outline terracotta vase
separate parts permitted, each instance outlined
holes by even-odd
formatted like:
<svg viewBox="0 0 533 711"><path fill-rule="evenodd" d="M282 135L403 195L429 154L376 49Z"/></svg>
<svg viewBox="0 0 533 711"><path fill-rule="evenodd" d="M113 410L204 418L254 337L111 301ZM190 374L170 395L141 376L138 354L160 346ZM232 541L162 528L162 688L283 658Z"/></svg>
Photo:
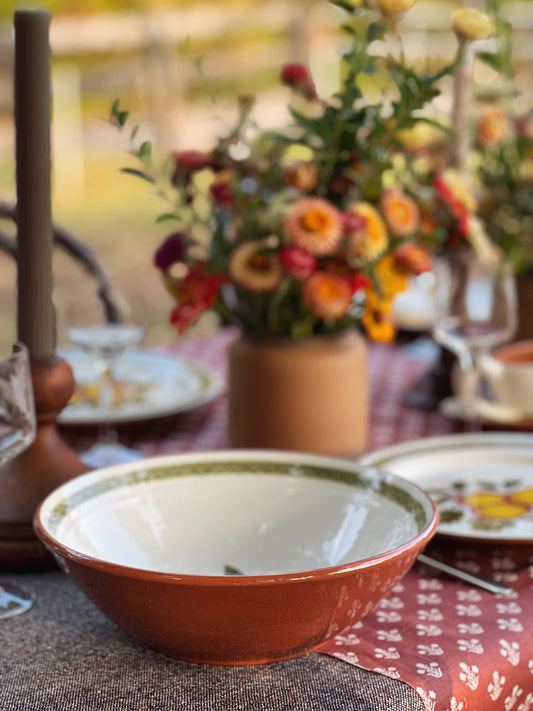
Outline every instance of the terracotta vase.
<svg viewBox="0 0 533 711"><path fill-rule="evenodd" d="M231 446L238 448L264 448L300 451L337 456L353 455L362 451L367 443L369 413L368 408L367 348L363 337L354 329L337 335L312 337L299 340L240 337L231 344L229 351L229 432Z"/></svg>

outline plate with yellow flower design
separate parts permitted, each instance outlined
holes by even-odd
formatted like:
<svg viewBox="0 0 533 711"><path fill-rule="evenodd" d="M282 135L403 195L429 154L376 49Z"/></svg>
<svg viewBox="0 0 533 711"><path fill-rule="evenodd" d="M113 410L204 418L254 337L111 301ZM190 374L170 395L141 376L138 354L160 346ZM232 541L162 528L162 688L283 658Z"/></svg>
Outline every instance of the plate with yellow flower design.
<svg viewBox="0 0 533 711"><path fill-rule="evenodd" d="M117 424L137 422L180 413L193 409L210 401L219 395L225 388L222 377L205 365L172 355L141 350L125 351L117 361L114 369L113 400L110 411L104 410L99 404L99 381L96 363L88 354L80 350L73 349L61 351L60 355L72 366L75 382L75 390L69 402L58 418L60 425L97 425L103 421Z"/></svg>
<svg viewBox="0 0 533 711"><path fill-rule="evenodd" d="M406 442L373 452L361 458L361 463L389 471L417 484L428 492L437 505L441 520L438 530L440 536L483 542L525 544L533 545L533 435L529 433L485 432L487 433L450 435Z"/></svg>

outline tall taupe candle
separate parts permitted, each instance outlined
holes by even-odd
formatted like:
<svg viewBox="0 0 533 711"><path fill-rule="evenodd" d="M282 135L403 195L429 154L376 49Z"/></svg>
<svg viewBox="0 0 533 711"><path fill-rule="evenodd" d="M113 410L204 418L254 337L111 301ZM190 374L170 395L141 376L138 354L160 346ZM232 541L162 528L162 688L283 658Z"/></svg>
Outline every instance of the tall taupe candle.
<svg viewBox="0 0 533 711"><path fill-rule="evenodd" d="M52 217L51 213L50 64L49 30L50 14L47 10L23 9L14 12L15 37L15 61L14 65L16 153L18 275L17 320L18 339L27 345L32 359L43 360L53 356L55 345L54 313L52 299Z"/></svg>

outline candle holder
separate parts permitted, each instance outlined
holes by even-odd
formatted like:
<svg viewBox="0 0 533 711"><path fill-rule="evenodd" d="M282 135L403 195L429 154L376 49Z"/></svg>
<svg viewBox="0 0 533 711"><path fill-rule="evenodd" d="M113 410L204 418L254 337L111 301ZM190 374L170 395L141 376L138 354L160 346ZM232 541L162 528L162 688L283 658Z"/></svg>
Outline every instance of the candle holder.
<svg viewBox="0 0 533 711"><path fill-rule="evenodd" d="M34 441L30 447L14 459L0 467L0 568L20 570L33 570L51 567L53 561L33 531L33 515L40 502L55 488L72 478L89 470L79 459L75 452L63 441L57 429L57 416L70 400L74 387L74 379L70 365L63 359L54 354L48 359L32 360L31 364L37 421L37 433Z"/></svg>

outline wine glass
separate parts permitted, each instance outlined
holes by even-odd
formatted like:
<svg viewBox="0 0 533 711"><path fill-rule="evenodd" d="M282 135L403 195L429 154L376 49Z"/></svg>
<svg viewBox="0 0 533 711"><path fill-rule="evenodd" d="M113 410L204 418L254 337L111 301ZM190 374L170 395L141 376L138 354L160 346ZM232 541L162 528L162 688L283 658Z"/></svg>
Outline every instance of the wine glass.
<svg viewBox="0 0 533 711"><path fill-rule="evenodd" d="M448 260L438 260L435 269L436 284L435 295L435 320L433 328L433 336L436 341L457 355L463 378L462 396L466 431L476 432L482 429L477 404L479 386L479 376L477 366L480 357L494 347L511 340L516 332L518 320L518 311L515 279L511 267L507 262L479 256L475 251L456 253Z"/></svg>
<svg viewBox="0 0 533 711"><path fill-rule="evenodd" d="M36 432L36 419L28 351L22 343L14 343L11 355L0 362L0 465L17 456L32 443ZM0 580L0 621L27 611L33 604L35 596L27 594L12 584L3 584Z"/></svg>
<svg viewBox="0 0 533 711"><path fill-rule="evenodd" d="M126 461L133 461L141 457L138 453L118 443L118 432L112 421L113 409L116 405L118 384L116 376L116 365L124 351L140 345L145 333L146 308L142 297L135 295L129 300L119 293L115 294L116 315L110 320L96 292L84 293L82 289L75 299L71 300L67 313L67 337L70 342L83 350L90 358L97 376L97 406L102 415L102 419L99 425L96 443L80 457L87 465L96 468Z"/></svg>

